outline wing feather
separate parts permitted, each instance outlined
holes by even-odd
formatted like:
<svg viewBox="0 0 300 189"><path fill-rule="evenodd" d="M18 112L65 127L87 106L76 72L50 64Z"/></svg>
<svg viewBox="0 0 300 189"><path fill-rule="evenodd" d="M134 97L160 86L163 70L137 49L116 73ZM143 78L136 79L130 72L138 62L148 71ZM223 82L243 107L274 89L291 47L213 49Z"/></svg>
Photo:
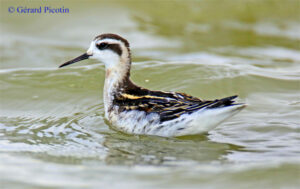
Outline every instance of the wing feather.
<svg viewBox="0 0 300 189"><path fill-rule="evenodd" d="M190 114L201 109L206 108L216 108L220 107L233 105L234 101L232 100L238 96L233 96L221 99L217 99L213 101L205 101L195 97L182 93L167 92L157 91L152 91L142 88L135 88L135 90L128 90L123 92L116 95L114 99L114 104L117 104L119 107L119 111L139 110L148 113L156 113L160 115L160 121L162 122L174 119L179 117L184 114Z"/></svg>

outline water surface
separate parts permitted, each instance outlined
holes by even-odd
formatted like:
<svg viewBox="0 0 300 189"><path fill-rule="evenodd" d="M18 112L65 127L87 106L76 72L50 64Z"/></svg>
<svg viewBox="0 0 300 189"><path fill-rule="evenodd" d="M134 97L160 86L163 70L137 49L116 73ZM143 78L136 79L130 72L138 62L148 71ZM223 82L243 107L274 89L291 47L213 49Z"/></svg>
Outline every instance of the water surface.
<svg viewBox="0 0 300 189"><path fill-rule="evenodd" d="M1 22L0 119L0 188L188 188L297 188L300 184L300 52L300 9L299 1L258 0L245 2L229 1L223 4L217 1L151 1L115 1L111 2L55 1L1 1ZM57 68L60 64L85 52L94 36L107 32L118 33L130 41L133 57L132 79L138 84L154 90L179 91L206 99L212 99L239 94L239 101L248 103L248 107L237 115L206 135L178 138L166 138L151 136L138 136L126 135L111 129L104 119L102 95L104 76L104 66L100 63L90 60L62 69ZM7 7L20 5L30 7L49 5L56 7L64 6L70 9L70 14L48 14L24 15L8 13Z"/></svg>

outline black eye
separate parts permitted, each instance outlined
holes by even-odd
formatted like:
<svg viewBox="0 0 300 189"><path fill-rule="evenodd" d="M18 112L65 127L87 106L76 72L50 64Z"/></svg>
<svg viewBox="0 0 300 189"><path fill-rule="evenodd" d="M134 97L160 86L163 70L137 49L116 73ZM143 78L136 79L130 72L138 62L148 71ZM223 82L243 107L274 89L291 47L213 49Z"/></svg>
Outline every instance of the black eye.
<svg viewBox="0 0 300 189"><path fill-rule="evenodd" d="M101 44L97 44L96 46L99 50L103 50L107 48L108 46L108 44L106 43L99 43Z"/></svg>

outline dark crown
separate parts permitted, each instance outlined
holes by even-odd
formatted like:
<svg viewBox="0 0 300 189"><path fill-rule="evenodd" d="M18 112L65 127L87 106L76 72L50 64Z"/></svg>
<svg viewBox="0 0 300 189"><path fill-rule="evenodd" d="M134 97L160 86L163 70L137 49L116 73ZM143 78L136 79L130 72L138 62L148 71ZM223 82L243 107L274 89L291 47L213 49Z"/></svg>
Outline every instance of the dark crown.
<svg viewBox="0 0 300 189"><path fill-rule="evenodd" d="M108 33L104 34L102 34L95 37L95 39L101 39L99 40L106 39L115 39L123 42L128 49L129 47L129 42L127 40L120 36L116 34Z"/></svg>

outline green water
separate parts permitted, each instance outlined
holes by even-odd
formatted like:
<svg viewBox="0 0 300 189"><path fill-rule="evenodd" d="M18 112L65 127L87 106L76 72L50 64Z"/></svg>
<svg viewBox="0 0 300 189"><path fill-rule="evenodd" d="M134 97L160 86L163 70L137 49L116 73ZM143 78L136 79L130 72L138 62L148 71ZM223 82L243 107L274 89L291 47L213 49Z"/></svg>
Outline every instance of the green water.
<svg viewBox="0 0 300 189"><path fill-rule="evenodd" d="M229 1L90 1L1 1L0 90L0 189L17 188L146 188L296 188L300 186L300 23L300 1L261 0ZM211 99L239 94L239 101L248 103L248 107L237 115L206 135L178 138L168 138L126 135L110 129L104 118L102 91L105 73L103 64L90 60L62 69L56 69L60 64L85 52L91 41L97 34L109 32L120 34L129 40L132 48L133 60L132 79L138 84L151 89L183 92L206 99ZM21 14L8 12L8 7L13 6L39 7L46 6L69 8L70 14Z"/></svg>

